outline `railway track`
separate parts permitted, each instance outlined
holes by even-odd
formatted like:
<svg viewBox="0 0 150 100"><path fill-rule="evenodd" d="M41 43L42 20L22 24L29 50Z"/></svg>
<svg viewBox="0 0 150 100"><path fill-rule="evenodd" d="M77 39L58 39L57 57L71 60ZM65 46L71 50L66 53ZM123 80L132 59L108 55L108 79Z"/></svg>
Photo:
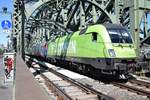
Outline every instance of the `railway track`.
<svg viewBox="0 0 150 100"><path fill-rule="evenodd" d="M150 82L148 82L140 80L129 80L129 82L135 84L146 87L146 88L150 88Z"/></svg>
<svg viewBox="0 0 150 100"><path fill-rule="evenodd" d="M126 89L129 91L142 95L147 96L149 99L150 97L150 83L148 82L143 81L134 79L135 80L131 80L127 83L121 83L113 82L112 84L121 88Z"/></svg>
<svg viewBox="0 0 150 100"><path fill-rule="evenodd" d="M71 100L76 98L83 100L85 100L85 98L88 100L113 100L111 99L120 100L149 100L149 94L146 94L141 91L142 92L137 92L137 90L129 89L122 86L120 84L126 85L128 84L120 83L115 83L115 82L112 84L106 84L102 82L89 78L83 78L81 77L77 79L72 78L67 74L62 73L62 70L66 70L65 69L49 64L45 62L38 61L34 59L33 61L40 65L40 69L41 67L41 66L46 68L47 70L47 72L41 71L41 78L42 76L44 80L46 80L45 82L48 88L52 90L58 98L62 98L56 100ZM139 87L143 86L141 87L147 88L148 86L144 85L144 87L143 84L139 86L137 83L138 83L132 80L131 82L127 82L131 84L130 86L131 88L131 85L138 85ZM77 92L76 97L71 97L72 94L71 95L68 93L73 93L75 95ZM67 84L65 85L67 86L62 86L62 84ZM71 87L69 86L76 86L75 88ZM55 77L59 77L58 80ZM74 90L77 88L78 88L78 90ZM71 85L67 85L68 84L73 84ZM79 92L82 91L83 91L83 93ZM80 98L78 97L82 97L82 99ZM52 76L54 76L54 77L53 79ZM87 96L85 95L86 93L87 95ZM56 83L59 82L61 83ZM70 83L65 83L68 82ZM70 92L66 92L67 91L68 91ZM49 76L48 74L49 72ZM140 90L142 89L138 89ZM147 90L146 92L148 92ZM70 90L67 90L68 89ZM88 96L89 95L91 96Z"/></svg>
<svg viewBox="0 0 150 100"><path fill-rule="evenodd" d="M52 74L48 73L51 75L51 79L47 77L47 76L43 74L41 75L46 81L47 86L51 89L51 90L56 91L55 94L56 95L57 95L59 99L62 98L60 99L67 100L83 100L87 99L92 100L99 100L99 97L94 93L93 93L90 91L82 87L76 85L69 81L68 81L65 79L61 77L55 76L57 75L50 73Z"/></svg>
<svg viewBox="0 0 150 100"><path fill-rule="evenodd" d="M46 73L45 71L44 74L42 71L38 70L38 72L40 72L41 77L44 79L47 86L57 97L57 100L115 100L114 98L110 97L99 92L91 88L86 85L80 83L75 80L72 79L60 73L59 73L52 69L48 69ZM37 62L35 63L37 63L41 65L41 63ZM34 69L34 66L33 67Z"/></svg>

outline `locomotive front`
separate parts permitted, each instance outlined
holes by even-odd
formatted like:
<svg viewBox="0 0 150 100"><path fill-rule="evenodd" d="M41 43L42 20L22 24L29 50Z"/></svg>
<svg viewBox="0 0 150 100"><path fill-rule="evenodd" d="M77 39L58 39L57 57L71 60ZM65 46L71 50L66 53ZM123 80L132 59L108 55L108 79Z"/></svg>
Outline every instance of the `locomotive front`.
<svg viewBox="0 0 150 100"><path fill-rule="evenodd" d="M135 64L136 54L133 41L131 36L127 30L123 27L118 25L110 24L105 24L107 25L103 25L105 26L107 31L110 38L111 43L107 43L107 40L105 41L106 45L107 52L106 63L112 65L112 66L119 74L122 73L127 73L127 70L134 66Z"/></svg>

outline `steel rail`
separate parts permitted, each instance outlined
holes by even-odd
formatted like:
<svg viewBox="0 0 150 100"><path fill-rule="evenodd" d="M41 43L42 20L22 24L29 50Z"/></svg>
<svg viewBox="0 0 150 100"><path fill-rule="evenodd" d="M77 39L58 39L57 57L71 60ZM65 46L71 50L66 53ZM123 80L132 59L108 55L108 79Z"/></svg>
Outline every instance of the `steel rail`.
<svg viewBox="0 0 150 100"><path fill-rule="evenodd" d="M113 98L103 94L98 91L97 91L90 87L81 83L77 82L77 81L70 78L60 73L59 73L52 69L50 69L48 70L55 74L61 77L63 77L63 79L65 79L80 87L84 90L88 92L93 92L91 93L97 94L100 100L103 100L104 97L106 100L115 100Z"/></svg>
<svg viewBox="0 0 150 100"><path fill-rule="evenodd" d="M41 72L39 73L41 77L45 80L45 83L48 88L49 89L58 97L57 100L72 100L72 98L66 93L55 84L42 73L42 71L38 70L38 72ZM30 57L26 56L26 60L28 60L28 62L26 63L30 64L30 67L31 65L34 69L34 65L32 65L32 62L36 62L36 63L39 61L33 58L31 59ZM37 69L35 70L37 71Z"/></svg>
<svg viewBox="0 0 150 100"><path fill-rule="evenodd" d="M62 100L59 98L63 98L63 100L72 100L72 99L68 94L63 91L55 84L50 80L43 74L39 74L46 80L46 83L48 87L52 88L53 91L58 91L54 93L54 94L58 96L59 100Z"/></svg>
<svg viewBox="0 0 150 100"><path fill-rule="evenodd" d="M133 83L139 85L144 86L148 88L150 88L150 82L147 82L139 80L129 80L130 83Z"/></svg>
<svg viewBox="0 0 150 100"><path fill-rule="evenodd" d="M146 97L150 98L150 91L142 90L144 89L137 88L133 86L130 86L126 84L122 83L113 82L112 84L121 88L127 89L128 90L132 92L134 92L141 95L148 96Z"/></svg>
<svg viewBox="0 0 150 100"><path fill-rule="evenodd" d="M88 86L76 81L76 80L70 78L56 71L51 68L50 68L43 63L43 62L35 60L37 61L35 62L43 67L48 68L48 72L49 71L58 76L64 79L65 80L66 80L79 87L83 90L89 93L91 92L92 93L97 95L99 99L100 100L115 100L115 99L100 92L96 90L91 87Z"/></svg>

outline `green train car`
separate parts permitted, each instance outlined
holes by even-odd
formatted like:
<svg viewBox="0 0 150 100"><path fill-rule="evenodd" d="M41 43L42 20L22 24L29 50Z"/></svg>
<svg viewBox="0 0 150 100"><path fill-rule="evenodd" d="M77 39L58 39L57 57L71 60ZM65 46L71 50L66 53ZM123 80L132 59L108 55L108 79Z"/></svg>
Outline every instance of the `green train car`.
<svg viewBox="0 0 150 100"><path fill-rule="evenodd" d="M67 63L71 65L75 65L77 64L79 66L76 66L79 70L87 72L92 71L90 72L97 71L106 74L122 75L126 73L128 68L135 63L136 55L136 54L133 41L131 36L125 28L121 26L113 24L107 24L101 25L103 24L99 24L95 25L92 25L87 27L87 28L80 31L75 32L71 34L63 36L59 36L54 40L49 42L48 45L48 53L47 57L54 60L58 62Z"/></svg>

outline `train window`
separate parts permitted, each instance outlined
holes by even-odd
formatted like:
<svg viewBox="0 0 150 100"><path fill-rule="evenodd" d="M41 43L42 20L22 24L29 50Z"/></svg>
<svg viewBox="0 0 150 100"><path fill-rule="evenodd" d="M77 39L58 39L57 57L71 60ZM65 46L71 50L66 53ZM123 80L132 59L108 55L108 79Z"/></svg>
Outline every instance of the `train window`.
<svg viewBox="0 0 150 100"><path fill-rule="evenodd" d="M98 33L94 32L92 34L92 40L93 42L97 42L97 34Z"/></svg>
<svg viewBox="0 0 150 100"><path fill-rule="evenodd" d="M108 29L108 30L112 43L132 43L132 40L130 34L124 29Z"/></svg>
<svg viewBox="0 0 150 100"><path fill-rule="evenodd" d="M130 34L126 32L128 31L125 30L120 30L120 32L125 43L132 43L132 40Z"/></svg>
<svg viewBox="0 0 150 100"><path fill-rule="evenodd" d="M117 30L110 29L109 32L110 37L112 42L115 43L119 43L120 39L120 37L117 31Z"/></svg>

